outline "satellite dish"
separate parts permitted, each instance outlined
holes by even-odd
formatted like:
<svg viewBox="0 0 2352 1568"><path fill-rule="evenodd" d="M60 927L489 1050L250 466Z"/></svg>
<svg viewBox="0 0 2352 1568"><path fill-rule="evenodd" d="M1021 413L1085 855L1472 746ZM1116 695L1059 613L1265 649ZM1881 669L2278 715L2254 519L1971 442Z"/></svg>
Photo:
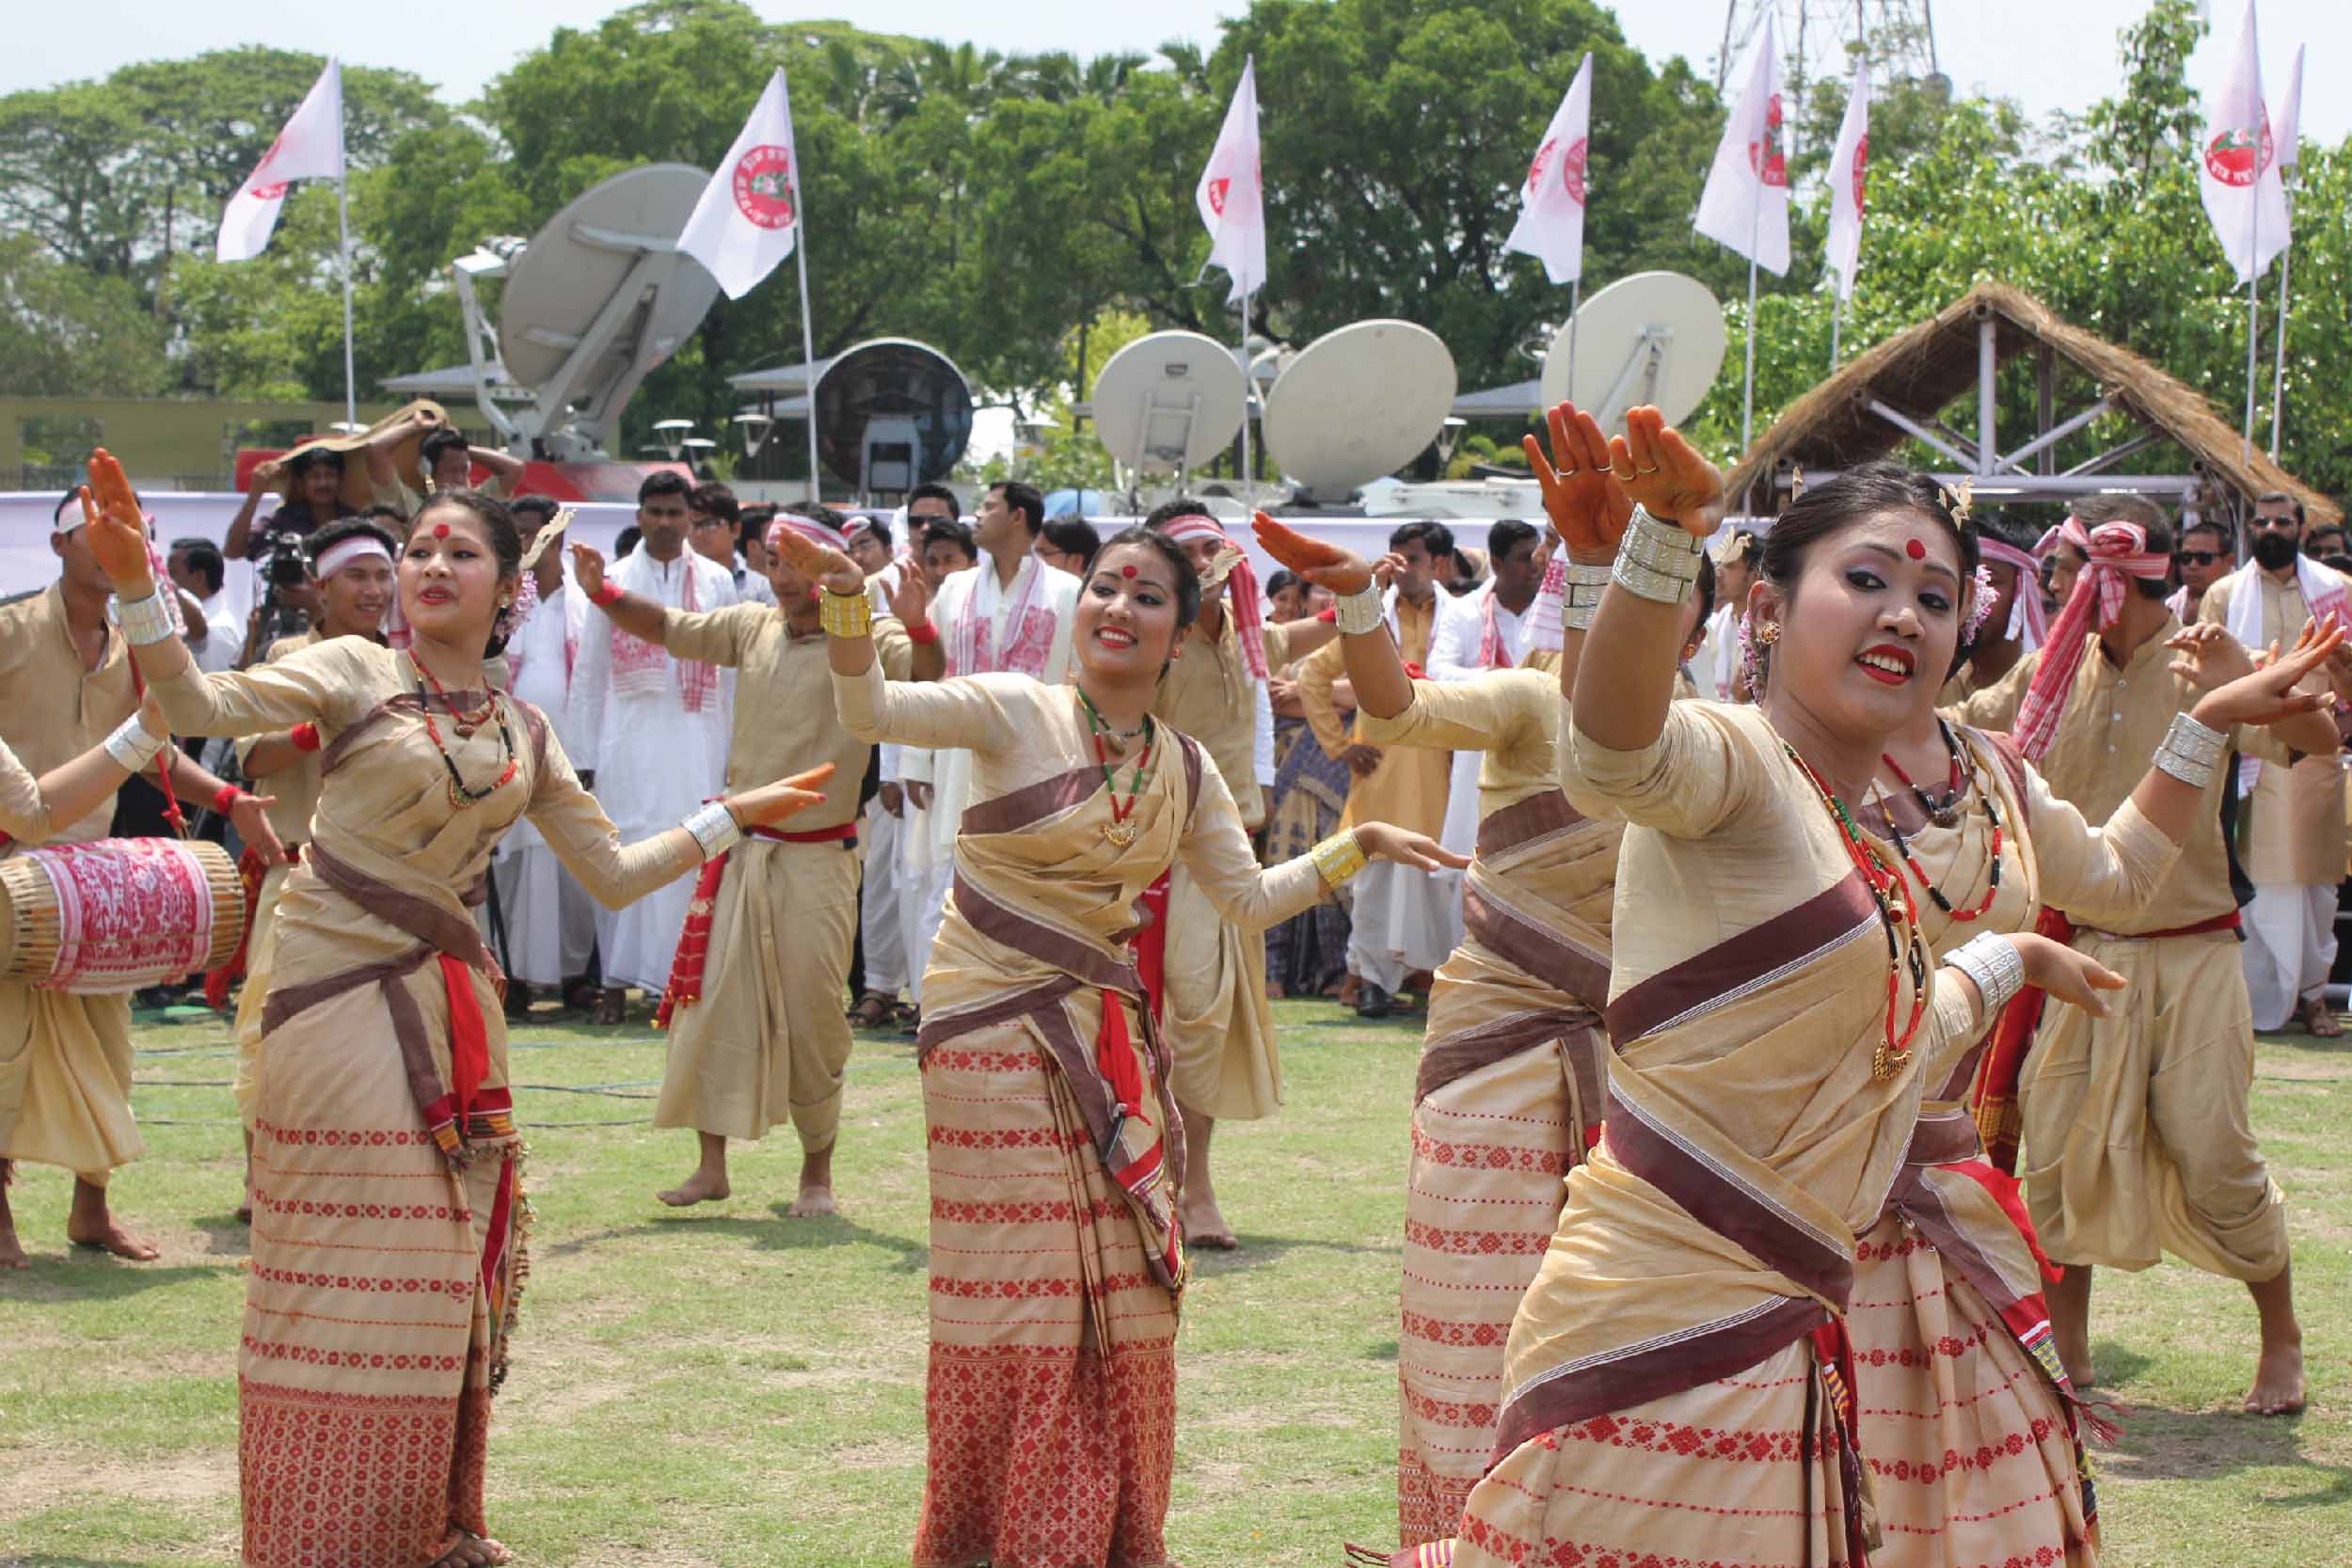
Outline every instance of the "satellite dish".
<svg viewBox="0 0 2352 1568"><path fill-rule="evenodd" d="M1232 349L1200 333L1173 329L1141 337L1117 352L1098 375L1090 400L1099 438L1111 456L1131 473L1168 468L1183 474L1214 459L1238 434L1244 411L1245 377Z"/></svg>
<svg viewBox="0 0 2352 1568"><path fill-rule="evenodd" d="M707 172L682 164L657 164L627 170L593 187L569 203L510 261L487 250L462 259L452 269L467 319L478 404L513 447L527 454L563 461L597 455L612 447L621 411L646 373L669 357L702 321L716 295L717 283L701 265L677 252L676 240L708 180ZM474 280L502 273L507 277L496 335L489 332L474 294ZM504 407L491 401L488 371L502 363L507 380L531 394L526 407Z"/></svg>
<svg viewBox="0 0 2352 1568"><path fill-rule="evenodd" d="M1541 376L1541 404L1546 409L1565 400L1592 414L1605 434L1623 434L1627 410L1645 404L1658 406L1669 424L1677 424L1695 409L1713 384L1725 354L1727 336L1722 308L1705 286L1685 275L1657 270L1627 276L1594 294L1555 336Z"/></svg>
<svg viewBox="0 0 2352 1568"><path fill-rule="evenodd" d="M968 385L957 367L938 350L908 340L882 339L857 345L830 361L817 382L812 403L822 466L854 485L861 499L883 494L902 496L916 485L944 478L963 456L972 428L973 402Z"/></svg>
<svg viewBox="0 0 2352 1568"><path fill-rule="evenodd" d="M1267 396L1263 420L1265 443L1284 473L1305 490L1318 496L1338 497L1393 471L1428 447L1439 435L1458 389L1454 360L1442 341L1426 328L1401 320L1371 320L1342 327L1318 339L1286 364Z"/></svg>

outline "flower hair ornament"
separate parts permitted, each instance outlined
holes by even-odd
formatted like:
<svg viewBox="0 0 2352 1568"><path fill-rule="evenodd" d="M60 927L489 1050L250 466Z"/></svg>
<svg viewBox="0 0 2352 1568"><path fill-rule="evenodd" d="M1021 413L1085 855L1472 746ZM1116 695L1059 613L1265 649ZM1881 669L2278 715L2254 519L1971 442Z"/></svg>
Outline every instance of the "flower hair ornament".
<svg viewBox="0 0 2352 1568"><path fill-rule="evenodd" d="M1764 691L1770 651L1780 638L1780 628L1777 623L1768 625L1758 631L1755 624L1754 611L1752 608L1742 610L1738 626L1741 666L1751 701L1760 701Z"/></svg>
<svg viewBox="0 0 2352 1568"><path fill-rule="evenodd" d="M1939 485L1939 496L1954 526L1963 531L1969 529L1973 504L1973 478L1963 476L1957 490Z"/></svg>
<svg viewBox="0 0 2352 1568"><path fill-rule="evenodd" d="M1980 563L1975 571L1964 642L1971 647L1979 640L1981 628L1993 611L1997 594L1989 568Z"/></svg>

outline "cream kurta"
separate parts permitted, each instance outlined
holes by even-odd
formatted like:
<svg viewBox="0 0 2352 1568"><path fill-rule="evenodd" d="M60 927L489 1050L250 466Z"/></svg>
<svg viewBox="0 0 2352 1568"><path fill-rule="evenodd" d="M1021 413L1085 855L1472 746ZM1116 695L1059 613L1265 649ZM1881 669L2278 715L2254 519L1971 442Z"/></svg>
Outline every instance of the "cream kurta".
<svg viewBox="0 0 2352 1568"><path fill-rule="evenodd" d="M815 1152L833 1146L852 1035L842 1005L856 918L859 864L853 838L792 843L753 835L729 853L710 897L711 922L699 999L675 1006L655 1125L756 1140L789 1114L804 1148ZM835 766L822 802L800 812L782 826L788 834L817 833L852 821L871 746L844 730L834 709L823 632L795 635L786 613L771 605L744 604L711 612L664 611L665 643L675 657L710 662L739 672L725 783L730 791L745 790L829 762ZM903 680L911 671L912 645L898 621L878 616L873 625L878 657L887 676Z"/></svg>
<svg viewBox="0 0 2352 1568"><path fill-rule="evenodd" d="M1182 1118L1168 1096L1168 1059L1154 1046L1133 947L1144 891L1180 859L1224 918L1255 929L1298 911L1325 888L1311 858L1260 870L1224 781L1197 744L1167 725L1132 805L1120 794L1121 844L1080 694L1013 674L992 674L923 684L885 683L879 668L834 682L843 726L863 739L961 750L971 759L971 792L955 847L956 879L930 962L920 1037L931 1212L929 1471L913 1556L919 1568L993 1561L1004 1568L1161 1564L1174 1458L1176 1304L1185 1267L1175 1183L1184 1168Z"/></svg>
<svg viewBox="0 0 2352 1568"><path fill-rule="evenodd" d="M1162 1029L1173 1059L1172 1088L1180 1105L1216 1119L1257 1119L1272 1115L1281 1101L1281 1080L1275 1027L1266 995L1265 943L1263 930L1244 930L1223 920L1182 863L1170 868ZM1263 819L1263 793L1257 783L1257 688L1237 641L1234 618L1228 611L1213 642L1196 624L1186 634L1183 653L1163 674L1154 717L1200 743L1224 780L1246 829L1258 830ZM1262 635L1269 671L1289 663L1289 635L1283 626L1266 626Z"/></svg>
<svg viewBox="0 0 2352 1568"><path fill-rule="evenodd" d="M2290 768L2265 766L2252 791L2241 802L2237 843L2241 866L2256 886L2278 884L2334 887L2344 879L2347 846L2344 775L2338 755L2298 757ZM2202 598L2198 620L2228 626L2232 600L2251 582L2262 595L2262 642L2291 646L2309 618L2309 609L2294 577L2282 583L2250 563L2215 582Z"/></svg>
<svg viewBox="0 0 2352 1568"><path fill-rule="evenodd" d="M1645 1552L1730 1564L1850 1562L1863 1531L1858 1472L1829 1421L1839 1402L1814 1336L1846 1309L1858 1235L1876 1222L1910 1142L1924 1082L1945 1073L1977 1030L1974 989L1933 975L1909 1062L1881 1079L1871 1066L1883 1039L1889 962L1880 911L1843 846L1835 819L1757 709L1694 701L1671 705L1659 741L1634 753L1602 748L1570 727L1571 795L1627 816L1613 923L1610 1101L1604 1141L1569 1177L1566 1208L1509 1337L1497 1464L1468 1501L1456 1562L1573 1560ZM1899 984L1898 1018L1910 1017L1914 988Z"/></svg>
<svg viewBox="0 0 2352 1568"><path fill-rule="evenodd" d="M2167 1249L2205 1269L2253 1281L2273 1277L2287 1259L2283 1200L2255 1145L2247 1110L2253 1070L2253 1029L2237 944L2227 928L2149 938L2236 917L2217 808L2225 775L2217 768L2174 867L2141 911L2085 911L2074 945L2128 979L2103 1020L2068 1007L2046 1010L2018 1086L2030 1212L2046 1252L2060 1263L2147 1268ZM2168 671L2172 654L2163 645L2179 624L2169 620L2117 668L2095 642L2086 653L2057 733L2040 766L2052 792L2091 820L2106 820L2127 799L2177 714L2191 709L2199 693ZM2036 654L1962 709L1970 723L1994 730L2008 727L2040 661ZM2265 729L2237 731L2239 746L2282 762L2285 749Z"/></svg>
<svg viewBox="0 0 2352 1568"><path fill-rule="evenodd" d="M1352 783L1344 823L1382 821L1436 838L1443 830L1451 759L1442 752L1415 750L1399 754L1386 754L1370 776L1358 776ZM1331 689L1345 672L1343 653L1336 639L1299 664L1297 681L1300 704L1315 737L1330 757L1338 758L1352 742L1350 729L1341 721ZM1394 620L1400 657L1407 664L1425 664L1435 627L1438 601L1420 607L1399 596L1395 600ZM1356 736L1360 738L1360 715Z"/></svg>
<svg viewBox="0 0 2352 1568"><path fill-rule="evenodd" d="M1436 972L1413 1109L1401 1288L1399 1530L1406 1547L1452 1536L1494 1445L1503 1347L1518 1298L1533 1279L1555 1227L1565 1172L1581 1160L1601 1122L1607 1048L1597 1010L1607 992L1613 877L1623 823L1578 815L1561 793L1554 745L1563 705L1556 673L1514 669L1413 682L1411 704L1391 719L1361 714L1358 726L1369 744L1449 751L1477 763L1473 862L1465 879L1466 939Z"/></svg>
<svg viewBox="0 0 2352 1568"><path fill-rule="evenodd" d="M0 981L0 1158L60 1165L102 1185L110 1171L145 1152L129 1103L133 1074L129 997L122 995L77 995ZM137 707L126 643L110 626L96 670L85 666L67 624L61 583L0 610L0 727L24 768L37 777L96 747ZM52 826L51 843L83 843L105 837L115 805L111 795L79 820Z"/></svg>
<svg viewBox="0 0 2352 1568"><path fill-rule="evenodd" d="M503 1021L489 958L460 894L480 882L498 837L526 811L570 870L599 898L615 904L684 874L697 856L692 838L675 831L624 848L535 708L501 699L490 721L465 736L446 711L437 721L457 772L473 788L492 785L513 755L514 776L476 803L456 801L442 753L426 733L414 667L405 656L356 638L338 638L242 673L185 673L152 688L176 733L241 736L316 721L326 737L312 839L279 904L253 1158L253 1253L239 1368L245 1560L257 1568L369 1568L433 1560L460 1529L486 1533L482 1494L491 1393L501 1380L523 1271L518 1134L512 1117ZM479 707L483 692L452 693L459 708Z"/></svg>

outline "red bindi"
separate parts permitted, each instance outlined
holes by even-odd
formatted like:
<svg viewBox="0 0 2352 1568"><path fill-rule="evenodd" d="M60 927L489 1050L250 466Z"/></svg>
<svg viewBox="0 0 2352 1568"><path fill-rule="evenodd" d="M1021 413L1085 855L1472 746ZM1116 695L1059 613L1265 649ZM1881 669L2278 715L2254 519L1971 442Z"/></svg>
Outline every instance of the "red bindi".
<svg viewBox="0 0 2352 1568"><path fill-rule="evenodd" d="M1132 579L1138 576L1138 570L1134 564L1124 564L1120 569L1121 578Z"/></svg>
<svg viewBox="0 0 2352 1568"><path fill-rule="evenodd" d="M434 531L434 537L437 539L446 539L452 532L450 526L445 523L436 525ZM1915 559L1918 552L1918 547L1915 542L1913 547Z"/></svg>
<svg viewBox="0 0 2352 1568"><path fill-rule="evenodd" d="M1914 561L1923 561L1927 552L1924 545L1917 537L1907 540L1905 547L1907 555Z"/></svg>

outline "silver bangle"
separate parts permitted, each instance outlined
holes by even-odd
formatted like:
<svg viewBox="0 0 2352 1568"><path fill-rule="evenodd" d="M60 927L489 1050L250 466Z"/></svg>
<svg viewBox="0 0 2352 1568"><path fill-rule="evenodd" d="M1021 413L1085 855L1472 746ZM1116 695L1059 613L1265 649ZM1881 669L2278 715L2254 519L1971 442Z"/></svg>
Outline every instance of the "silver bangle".
<svg viewBox="0 0 2352 1568"><path fill-rule="evenodd" d="M2153 767L2195 789L2203 790L2213 782L2228 748L2226 736L2185 713L2177 713L2153 758Z"/></svg>
<svg viewBox="0 0 2352 1568"><path fill-rule="evenodd" d="M159 587L148 596L135 600L126 600L117 595L117 617L127 641L135 646L146 646L168 641L176 636L164 589Z"/></svg>
<svg viewBox="0 0 2352 1568"><path fill-rule="evenodd" d="M1946 956L1945 963L1965 974L1978 988L1982 1001L1981 1017L1989 1020L2003 1009L2025 989L2025 965L2019 950L2010 939L1989 932L1978 935Z"/></svg>
<svg viewBox="0 0 2352 1568"><path fill-rule="evenodd" d="M140 772L153 760L165 743L164 737L151 736L135 713L110 733L103 744L109 756L133 774Z"/></svg>
<svg viewBox="0 0 2352 1568"><path fill-rule="evenodd" d="M1692 595L1703 553L1700 540L1684 530L1660 521L1638 505L1621 542L1619 552L1612 570L1612 581L1636 596L1655 602L1678 606Z"/></svg>
<svg viewBox="0 0 2352 1568"><path fill-rule="evenodd" d="M1581 631L1589 628L1612 576L1612 565L1570 562L1566 565L1563 595L1563 626Z"/></svg>
<svg viewBox="0 0 2352 1568"><path fill-rule="evenodd" d="M683 825L700 846L705 863L729 852L745 836L723 800L710 802L684 819Z"/></svg>
<svg viewBox="0 0 2352 1568"><path fill-rule="evenodd" d="M1339 597L1336 601L1336 626L1343 635L1364 635L1380 628L1387 622L1382 593L1376 587L1369 586L1358 593Z"/></svg>

